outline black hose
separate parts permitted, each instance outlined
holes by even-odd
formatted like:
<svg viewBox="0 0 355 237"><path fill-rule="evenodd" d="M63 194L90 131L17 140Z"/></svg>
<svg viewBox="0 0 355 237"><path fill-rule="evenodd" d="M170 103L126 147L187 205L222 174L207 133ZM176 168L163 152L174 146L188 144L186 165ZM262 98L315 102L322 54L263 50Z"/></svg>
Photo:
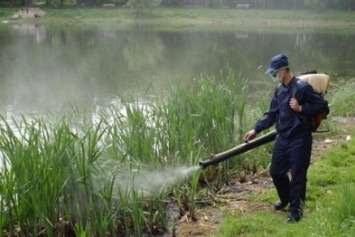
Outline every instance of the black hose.
<svg viewBox="0 0 355 237"><path fill-rule="evenodd" d="M260 137L245 143L239 145L231 149L224 152L213 155L212 155L210 159L205 161L200 161L199 164L201 167L203 169L213 164L216 164L223 161L250 150L275 140L277 134L276 130L274 130Z"/></svg>

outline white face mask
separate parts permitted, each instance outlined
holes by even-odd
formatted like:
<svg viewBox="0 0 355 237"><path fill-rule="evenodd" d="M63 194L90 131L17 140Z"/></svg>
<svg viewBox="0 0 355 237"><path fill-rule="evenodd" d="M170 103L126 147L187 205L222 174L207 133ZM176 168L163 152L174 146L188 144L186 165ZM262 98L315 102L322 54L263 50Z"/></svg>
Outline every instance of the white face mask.
<svg viewBox="0 0 355 237"><path fill-rule="evenodd" d="M274 72L269 73L270 76L274 82L278 82L282 80L279 79L281 79L278 75L278 70L276 73Z"/></svg>
<svg viewBox="0 0 355 237"><path fill-rule="evenodd" d="M270 76L274 82L282 82L283 80L283 76L280 77L279 74L279 70L281 69L278 69L277 72L273 72L269 73Z"/></svg>
<svg viewBox="0 0 355 237"><path fill-rule="evenodd" d="M277 79L278 76L275 77L270 74L269 75L273 81L273 82L277 82L278 78Z"/></svg>
<svg viewBox="0 0 355 237"><path fill-rule="evenodd" d="M282 75L281 78L278 74L277 77L277 78L279 82L283 82L283 78L284 79Z"/></svg>

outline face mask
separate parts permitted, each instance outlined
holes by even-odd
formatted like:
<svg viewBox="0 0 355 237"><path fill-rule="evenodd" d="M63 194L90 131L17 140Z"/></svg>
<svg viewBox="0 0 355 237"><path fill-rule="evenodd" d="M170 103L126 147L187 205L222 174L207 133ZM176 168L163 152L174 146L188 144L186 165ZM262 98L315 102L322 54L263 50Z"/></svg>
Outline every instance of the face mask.
<svg viewBox="0 0 355 237"><path fill-rule="evenodd" d="M279 82L283 82L283 76L281 76L277 75L277 78Z"/></svg>
<svg viewBox="0 0 355 237"><path fill-rule="evenodd" d="M269 74L273 81L276 82L282 82L283 80L283 76L279 76L279 70L281 69L278 69L274 71Z"/></svg>
<svg viewBox="0 0 355 237"><path fill-rule="evenodd" d="M280 81L281 78L278 76L278 71L280 70L276 70L274 71L273 71L270 73L269 74L273 81L276 82Z"/></svg>

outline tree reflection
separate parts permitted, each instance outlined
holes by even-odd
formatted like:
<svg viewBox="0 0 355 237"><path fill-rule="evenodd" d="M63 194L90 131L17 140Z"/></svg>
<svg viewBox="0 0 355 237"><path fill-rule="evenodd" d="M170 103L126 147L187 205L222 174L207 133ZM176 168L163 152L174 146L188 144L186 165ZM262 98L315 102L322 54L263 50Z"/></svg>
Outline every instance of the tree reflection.
<svg viewBox="0 0 355 237"><path fill-rule="evenodd" d="M133 69L137 70L142 69L148 67L154 66L161 61L164 54L164 45L158 34L151 32L144 31L140 32L130 32L124 35L124 43L122 55L129 69Z"/></svg>

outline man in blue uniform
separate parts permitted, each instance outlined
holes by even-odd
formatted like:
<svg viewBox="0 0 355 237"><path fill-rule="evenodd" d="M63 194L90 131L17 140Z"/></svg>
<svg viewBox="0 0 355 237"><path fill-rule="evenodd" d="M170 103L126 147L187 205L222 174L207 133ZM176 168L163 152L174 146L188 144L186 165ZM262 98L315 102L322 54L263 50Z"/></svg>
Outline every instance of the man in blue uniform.
<svg viewBox="0 0 355 237"><path fill-rule="evenodd" d="M311 121L313 116L320 113L326 109L328 105L324 99L313 90L312 86L307 83L296 78L292 73L290 69L288 59L285 55L279 54L272 58L270 62L269 67L265 73L280 81L274 93L268 109L260 120L256 122L255 127L244 135L244 139L246 142L254 138L259 132L270 127L275 124L277 134L273 150L270 168L270 174L280 200L275 203L275 210L282 210L289 204L287 222L293 222L298 221L302 218L303 212L303 208L306 197L306 192L307 172L310 162L312 143L312 128ZM291 174L291 180L288 175L288 170Z"/></svg>

